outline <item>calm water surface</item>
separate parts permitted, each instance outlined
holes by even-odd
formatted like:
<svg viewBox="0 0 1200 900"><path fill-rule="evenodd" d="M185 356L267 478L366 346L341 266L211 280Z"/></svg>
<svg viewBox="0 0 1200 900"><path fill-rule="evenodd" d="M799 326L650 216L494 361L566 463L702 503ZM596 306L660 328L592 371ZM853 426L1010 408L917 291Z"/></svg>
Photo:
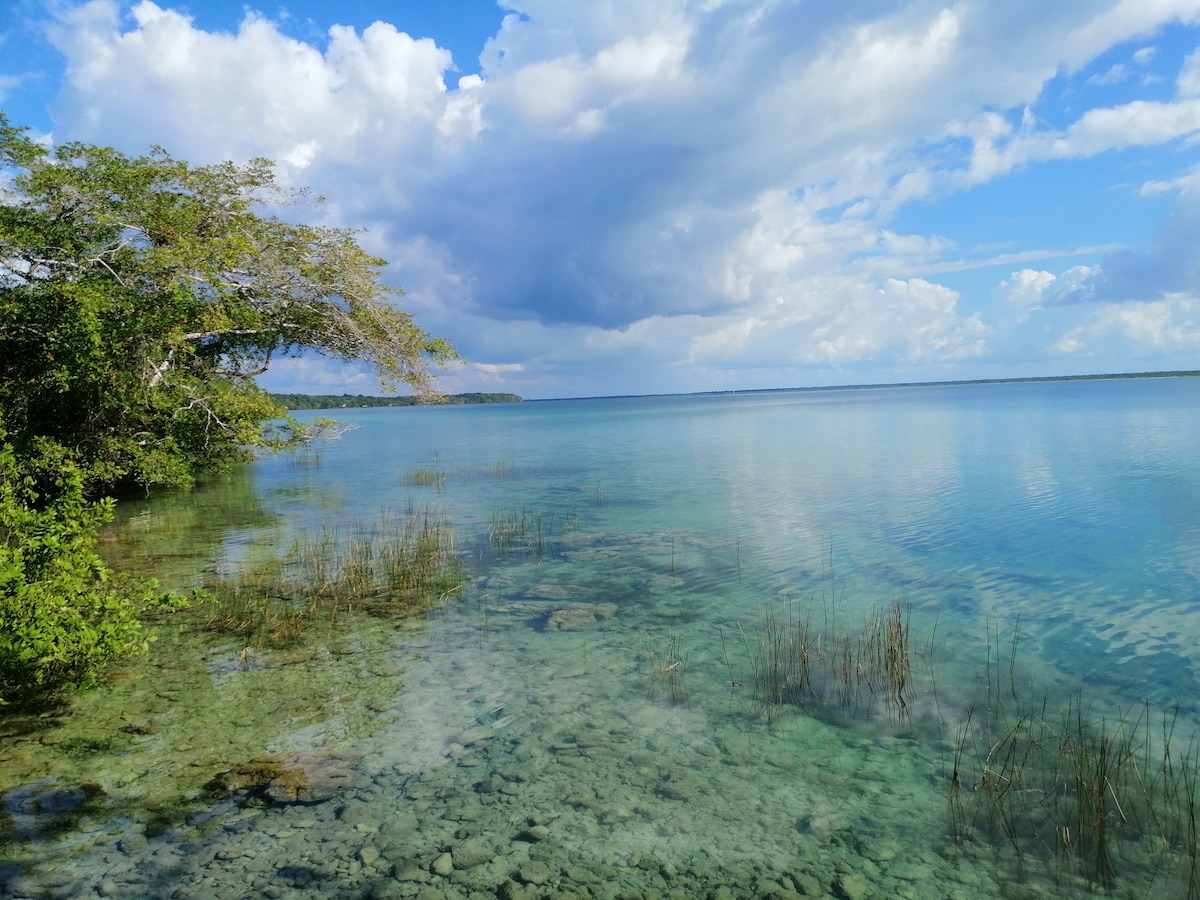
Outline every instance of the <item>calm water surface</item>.
<svg viewBox="0 0 1200 900"><path fill-rule="evenodd" d="M354 431L306 456L267 459L190 495L125 506L107 549L114 561L180 587L285 550L297 536L424 511L448 517L471 579L461 594L413 627L368 617L288 652L246 647L171 621L158 624L151 656L79 699L68 715L0 732L4 888L10 896L651 897L765 896L924 897L1186 896L1197 842L1169 827L1165 787L1105 808L1102 846L1077 810L1083 782L1045 768L1091 765L1047 746L1104 722L1098 746L1117 743L1143 783L1162 770L1164 747L1184 761L1200 715L1200 379L1172 378L535 402L511 405L338 411ZM271 753L341 778L328 800L292 803L241 794L212 800L203 787L217 773ZM898 602L910 643L902 705L868 681L872 630ZM769 691L769 644L804 627L811 690L802 694L793 668ZM1014 761L1004 737L1033 723L1048 730Z"/></svg>

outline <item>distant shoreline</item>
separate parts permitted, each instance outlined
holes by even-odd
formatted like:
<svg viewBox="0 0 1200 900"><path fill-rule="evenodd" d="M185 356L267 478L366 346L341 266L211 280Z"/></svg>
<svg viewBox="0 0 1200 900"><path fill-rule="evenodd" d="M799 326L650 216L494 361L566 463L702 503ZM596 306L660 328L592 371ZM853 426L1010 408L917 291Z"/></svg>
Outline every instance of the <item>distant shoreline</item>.
<svg viewBox="0 0 1200 900"><path fill-rule="evenodd" d="M506 403L540 403L573 400L627 399L643 397L719 396L793 392L815 392L896 388L957 386L1164 378L1199 377L1200 370L1179 370L1173 371L969 379L917 382L872 383L798 387L757 388L651 394L629 394L531 399L508 393L467 393L447 395L431 403L412 396L320 395L272 393L271 396L290 410L296 410Z"/></svg>
<svg viewBox="0 0 1200 900"><path fill-rule="evenodd" d="M584 397L529 399L525 403L554 402L567 399L575 400L626 399L640 397L709 396L740 395L788 392L813 392L891 388L901 388L1056 382L1191 377L1200 376L1200 370L1180 370L1173 371L1050 376L1037 376L914 382L874 383L799 387L757 388L651 394L599 395Z"/></svg>
<svg viewBox="0 0 1200 900"><path fill-rule="evenodd" d="M1080 381L1188 377L1200 376L1200 370L1182 370L1179 371L1046 376L1037 376L913 382L854 384L800 388L775 388L703 392L712 394L769 392L783 390L831 390L952 386Z"/></svg>
<svg viewBox="0 0 1200 900"><path fill-rule="evenodd" d="M271 397L291 411L321 409L335 409L450 405L459 404L478 404L523 402L523 398L515 394L501 393L466 393L442 396L432 401L420 399L411 395L396 396L340 395L321 395L272 393Z"/></svg>

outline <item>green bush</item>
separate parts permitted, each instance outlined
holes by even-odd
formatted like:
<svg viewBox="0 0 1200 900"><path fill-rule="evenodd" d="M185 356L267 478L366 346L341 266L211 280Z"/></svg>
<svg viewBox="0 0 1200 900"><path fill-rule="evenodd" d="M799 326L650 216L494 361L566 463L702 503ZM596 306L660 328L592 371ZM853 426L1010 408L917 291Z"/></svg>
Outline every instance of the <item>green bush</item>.
<svg viewBox="0 0 1200 900"><path fill-rule="evenodd" d="M18 462L10 445L0 442L0 703L21 696L93 681L104 665L113 659L145 651L146 644L137 613L145 605L161 601L152 582L114 576L95 551L97 530L111 517L113 500L88 501L83 494L83 474L73 463L47 448L38 461L39 470L57 469L53 491L36 492L34 476Z"/></svg>

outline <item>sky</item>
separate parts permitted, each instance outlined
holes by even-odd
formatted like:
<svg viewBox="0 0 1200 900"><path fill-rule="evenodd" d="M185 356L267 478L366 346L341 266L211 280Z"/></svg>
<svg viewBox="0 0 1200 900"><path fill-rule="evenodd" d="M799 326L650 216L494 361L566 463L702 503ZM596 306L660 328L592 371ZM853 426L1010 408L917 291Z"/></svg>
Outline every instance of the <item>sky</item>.
<svg viewBox="0 0 1200 900"><path fill-rule="evenodd" d="M359 228L363 245L389 261L385 278L406 291L400 302L428 332L451 339L464 359L438 377L443 392L500 391L546 398L1200 369L1200 0L500 0L0 0L0 110L47 142L83 140L138 155L157 145L194 164L271 157L284 180L328 198L322 207L301 213L319 224ZM379 393L369 369L307 355L277 361L261 383L280 392Z"/></svg>

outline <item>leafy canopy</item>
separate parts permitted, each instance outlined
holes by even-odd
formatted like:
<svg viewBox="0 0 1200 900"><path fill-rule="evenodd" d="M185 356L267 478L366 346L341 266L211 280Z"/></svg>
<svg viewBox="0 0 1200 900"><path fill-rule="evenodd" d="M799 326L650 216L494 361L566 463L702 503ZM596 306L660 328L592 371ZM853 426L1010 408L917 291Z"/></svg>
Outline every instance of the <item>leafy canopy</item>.
<svg viewBox="0 0 1200 900"><path fill-rule="evenodd" d="M49 490L58 474L38 463L61 453L77 465L89 492L190 483L196 473L245 458L255 448L277 449L311 437L253 380L276 358L304 351L372 363L386 389L407 385L418 393L431 392L430 365L457 358L450 344L427 334L393 304L398 291L381 282L382 261L362 250L353 231L285 222L269 210L318 201L281 185L269 160L192 166L158 149L135 159L113 149L70 142L51 150L35 142L0 113L0 407L13 451L31 466L37 483Z"/></svg>

